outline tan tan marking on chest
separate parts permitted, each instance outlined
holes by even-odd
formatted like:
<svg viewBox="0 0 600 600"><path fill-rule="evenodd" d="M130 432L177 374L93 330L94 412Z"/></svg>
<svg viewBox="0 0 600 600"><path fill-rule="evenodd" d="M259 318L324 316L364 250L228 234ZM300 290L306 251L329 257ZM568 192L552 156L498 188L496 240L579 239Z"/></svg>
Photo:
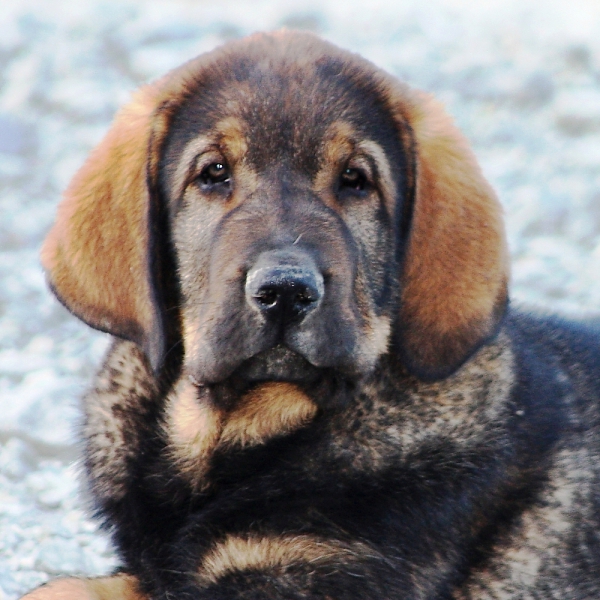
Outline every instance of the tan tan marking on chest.
<svg viewBox="0 0 600 600"><path fill-rule="evenodd" d="M169 396L166 412L166 432L169 442L171 458L178 468L195 487L201 489L209 484L205 477L210 465L210 460L216 448L247 447L262 444L275 437L285 435L301 427L314 418L318 407L294 384L279 382L268 382L258 386L243 396L231 411L220 410L212 404L206 390L199 388L182 378Z"/></svg>
<svg viewBox="0 0 600 600"><path fill-rule="evenodd" d="M309 421L316 415L317 407L308 396L293 384L281 382L270 382L261 385L248 393L242 398L238 407L230 414L224 426L219 445L224 446L239 445L243 447L261 444L275 436L284 435L300 427Z"/></svg>

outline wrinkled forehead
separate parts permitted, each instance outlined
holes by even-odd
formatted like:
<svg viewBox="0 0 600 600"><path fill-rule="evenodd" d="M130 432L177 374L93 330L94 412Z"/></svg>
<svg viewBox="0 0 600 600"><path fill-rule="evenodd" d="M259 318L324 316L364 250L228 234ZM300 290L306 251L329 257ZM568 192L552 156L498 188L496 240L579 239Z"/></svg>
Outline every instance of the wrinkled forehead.
<svg viewBox="0 0 600 600"><path fill-rule="evenodd" d="M402 165L402 152L397 127L386 104L381 86L364 68L342 58L322 56L311 61L303 57L279 59L273 56L255 57L228 55L201 70L191 91L174 116L163 154L167 164L176 162L194 139L223 137L231 145L236 137L242 142L245 161L258 172L272 165L286 164L309 175L316 173L323 158L328 140L344 130L348 143L359 140L371 140L383 149L391 165Z"/></svg>

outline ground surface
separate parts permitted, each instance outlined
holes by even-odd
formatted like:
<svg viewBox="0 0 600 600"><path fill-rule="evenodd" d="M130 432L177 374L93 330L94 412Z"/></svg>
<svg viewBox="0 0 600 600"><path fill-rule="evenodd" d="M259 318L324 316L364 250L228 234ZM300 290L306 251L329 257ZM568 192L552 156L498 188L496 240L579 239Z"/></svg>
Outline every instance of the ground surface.
<svg viewBox="0 0 600 600"><path fill-rule="evenodd" d="M102 0L19 1L0 3L0 600L7 600L59 573L105 573L116 564L107 541L86 518L84 503L77 495L77 452L73 434L78 418L78 401L106 346L106 336L92 332L68 315L47 292L37 257L39 245L51 222L60 193L88 151L106 129L115 110L137 85L224 41L258 30L286 27L312 30L369 58L417 86L437 93L473 143L486 175L497 189L505 206L513 261L513 298L564 312L597 312L600 303L600 5L596 0L546 1L389 0L377 2L315 0L234 2L130 0L112 3Z"/></svg>

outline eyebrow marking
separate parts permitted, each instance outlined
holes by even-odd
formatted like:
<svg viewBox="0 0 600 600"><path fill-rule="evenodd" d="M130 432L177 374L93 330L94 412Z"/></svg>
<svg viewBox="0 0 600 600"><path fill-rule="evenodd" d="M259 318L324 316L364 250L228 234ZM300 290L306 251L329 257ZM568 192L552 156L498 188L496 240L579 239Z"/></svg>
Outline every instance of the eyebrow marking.
<svg viewBox="0 0 600 600"><path fill-rule="evenodd" d="M370 174L375 176L380 187L384 202L391 216L395 211L397 187L392 176L392 169L385 152L379 143L369 139L362 139L362 134L354 129L352 125L344 121L337 121L332 124L326 137L324 152L325 165L317 175L315 179L315 190L323 192L330 187L333 176L333 169L339 168L342 164L353 159L366 161L371 169L374 167L375 173Z"/></svg>
<svg viewBox="0 0 600 600"><path fill-rule="evenodd" d="M378 180L382 188L384 199L389 205L390 214L394 214L394 208L397 190L392 174L391 166L383 149L379 144L371 140L362 140L356 146L366 154L371 156L375 163L376 169L379 175Z"/></svg>
<svg viewBox="0 0 600 600"><path fill-rule="evenodd" d="M214 150L215 154L219 153L223 155L226 160L233 163L242 161L248 150L248 146L241 121L234 117L228 117L216 123L209 133L202 134L191 140L183 149L174 174L174 198L180 198L189 182L191 174L196 170L198 161L202 155Z"/></svg>
<svg viewBox="0 0 600 600"><path fill-rule="evenodd" d="M190 175L195 169L198 157L210 149L212 142L211 138L206 135L201 135L191 141L185 146L177 165L174 176L174 198L180 198L186 186L189 182Z"/></svg>

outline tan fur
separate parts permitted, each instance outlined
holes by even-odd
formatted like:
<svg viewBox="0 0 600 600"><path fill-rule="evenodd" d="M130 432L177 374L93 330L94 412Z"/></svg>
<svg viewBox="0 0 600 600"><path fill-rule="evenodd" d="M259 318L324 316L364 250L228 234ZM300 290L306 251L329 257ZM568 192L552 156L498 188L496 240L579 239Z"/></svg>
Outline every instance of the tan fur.
<svg viewBox="0 0 600 600"><path fill-rule="evenodd" d="M228 158L235 163L242 161L246 154L248 148L243 122L234 117L229 117L216 124L215 128L215 132L219 140L219 146L227 149Z"/></svg>
<svg viewBox="0 0 600 600"><path fill-rule="evenodd" d="M58 295L74 312L89 324L111 332L122 333L134 324L146 331L154 326L154 314L150 299L147 258L147 213L148 193L146 185L146 167L152 114L156 106L156 90L150 86L141 89L135 96L132 102L120 111L106 137L91 154L68 188L59 207L56 223L46 238L41 255L43 264Z"/></svg>
<svg viewBox="0 0 600 600"><path fill-rule="evenodd" d="M365 156L375 161L379 176L378 181L381 186L384 200L391 215L395 212L396 195L397 191L391 172L391 167L385 153L379 144L371 140L365 140L350 124L343 121L337 121L331 126L325 136L325 143L323 151L324 159L323 167L317 175L313 186L316 192L324 196L329 196L332 185L342 169L351 161L348 166L354 166L354 162L358 161L368 174L372 175L369 162L365 160Z"/></svg>
<svg viewBox="0 0 600 600"><path fill-rule="evenodd" d="M229 117L216 124L211 134L199 136L187 144L181 155L175 171L173 196L179 198L184 192L185 188L193 178L198 176L204 167L214 161L226 160L231 166L238 166L242 163L247 151L247 145L242 122L234 117ZM247 185L253 179L243 176L238 178ZM220 156L223 151L225 156Z"/></svg>
<svg viewBox="0 0 600 600"><path fill-rule="evenodd" d="M201 135L188 143L181 154L181 158L176 167L173 186L173 196L177 198L181 197L190 181L191 177L199 174L197 167L198 158L210 148L211 140L209 136Z"/></svg>
<svg viewBox="0 0 600 600"><path fill-rule="evenodd" d="M378 144L371 140L360 140L357 145L358 153L363 153L373 158L379 172L379 177L378 181L381 186L384 199L391 215L395 214L397 189L394 180L392 176L391 167L383 148Z"/></svg>
<svg viewBox="0 0 600 600"><path fill-rule="evenodd" d="M178 470L200 490L207 485L204 479L212 453L218 442L223 426L223 418L222 413L212 406L210 402L202 398L202 390L200 390L184 377L176 385L173 392L169 395L166 413L166 430L170 443L170 454Z"/></svg>
<svg viewBox="0 0 600 600"><path fill-rule="evenodd" d="M243 537L230 535L223 541L215 545L202 562L198 575L200 582L204 585L215 583L222 577L232 572L254 569L269 570L284 570L294 564L307 563L311 565L327 564L333 561L339 565L352 563L353 561L375 556L376 552L365 544L358 542L347 544L333 540L324 540L308 535L295 535L264 537L253 535Z"/></svg>
<svg viewBox="0 0 600 600"><path fill-rule="evenodd" d="M316 416L317 406L302 392L295 385L282 382L270 382L259 386L248 393L240 401L240 405L229 415L221 436L220 444L226 446L238 445L243 447L265 443L269 439L275 436L284 435L297 429Z"/></svg>
<svg viewBox="0 0 600 600"><path fill-rule="evenodd" d="M326 166L332 165L338 169L342 167L344 162L348 159L353 149L353 140L357 139L357 133L352 125L344 121L335 121L329 128L324 137L326 141L323 151L324 161ZM331 183L328 180L325 188Z"/></svg>
<svg viewBox="0 0 600 600"><path fill-rule="evenodd" d="M43 586L24 596L22 600L144 600L148 598L137 590L137 580L133 577L123 574L118 576L89 579L68 578L55 580L48 584Z"/></svg>
<svg viewBox="0 0 600 600"><path fill-rule="evenodd" d="M474 156L462 134L458 131L439 103L426 94L413 92L407 102L401 102L398 107L413 131L416 143L416 195L410 240L404 268L401 320L405 345L416 364L435 368L439 362L440 348L446 347L449 353L463 358L469 348L493 329L495 309L505 301L508 274L508 257L501 208L494 192L483 176Z"/></svg>
<svg viewBox="0 0 600 600"><path fill-rule="evenodd" d="M392 326L389 318L385 316L374 316L364 331L365 336L363 342L360 352L359 360L361 360L366 364L371 364L375 363L377 359L385 354L388 350Z"/></svg>
<svg viewBox="0 0 600 600"><path fill-rule="evenodd" d="M262 444L276 436L284 435L301 427L314 418L317 412L317 406L293 384L273 382L262 384L243 396L230 412L218 410L209 402L203 398L203 388L198 388L186 379L181 379L168 399L165 428L170 442L171 457L181 473L199 489L208 485L204 478L214 451L219 446L227 447L236 446L245 447Z"/></svg>

